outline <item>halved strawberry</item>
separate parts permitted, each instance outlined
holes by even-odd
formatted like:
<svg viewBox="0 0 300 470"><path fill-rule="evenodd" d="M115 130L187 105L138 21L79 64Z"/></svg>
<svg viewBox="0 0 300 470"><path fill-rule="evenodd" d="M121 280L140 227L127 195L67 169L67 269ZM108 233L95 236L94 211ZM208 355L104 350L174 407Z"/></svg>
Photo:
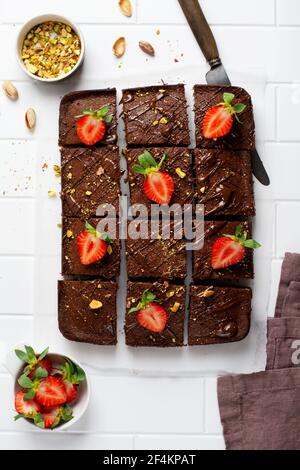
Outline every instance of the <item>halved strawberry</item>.
<svg viewBox="0 0 300 470"><path fill-rule="evenodd" d="M130 309L129 313L137 312L137 320L140 325L145 328L151 331L156 333L160 333L164 331L166 327L167 321L167 313L164 308L157 303L154 303L156 296L148 290L144 292L141 300L136 307Z"/></svg>
<svg viewBox="0 0 300 470"><path fill-rule="evenodd" d="M106 106L96 111L92 110L93 109L84 110L80 116L76 116L77 122L77 134L79 139L85 144L91 146L95 144L103 139L105 135L107 126L112 120L112 115L109 115L109 108L110 107Z"/></svg>
<svg viewBox="0 0 300 470"><path fill-rule="evenodd" d="M140 310L137 316L137 320L140 325L145 328L153 332L159 333L163 332L166 326L167 320L167 314L163 307L153 302L143 309Z"/></svg>
<svg viewBox="0 0 300 470"><path fill-rule="evenodd" d="M39 404L45 407L49 408L61 405L66 403L67 399L67 395L66 391L65 386L61 379L51 376L41 381L38 385L36 389L35 398Z"/></svg>
<svg viewBox="0 0 300 470"><path fill-rule="evenodd" d="M31 379L33 379L38 369L44 369L50 375L52 371L52 364L51 360L47 356L49 347L47 348L39 355L37 355L31 346L25 346L25 351L19 350L14 350L18 358L27 364L23 371L23 373Z"/></svg>
<svg viewBox="0 0 300 470"><path fill-rule="evenodd" d="M94 263L102 259L107 253L109 243L111 242L108 236L101 234L88 223L86 221L86 231L81 232L77 238L77 243L80 260L82 265L89 265Z"/></svg>
<svg viewBox="0 0 300 470"><path fill-rule="evenodd" d="M66 380L63 380L63 384L64 383L67 395L67 399L66 403L70 403L76 400L78 392L78 385L72 383Z"/></svg>
<svg viewBox="0 0 300 470"><path fill-rule="evenodd" d="M171 200L174 190L174 182L171 176L165 173L159 172L154 172L147 176L144 185L144 192L148 199L159 204L169 204Z"/></svg>
<svg viewBox="0 0 300 470"><path fill-rule="evenodd" d="M161 161L157 163L151 154L151 153L145 150L143 154L138 157L139 164L133 165L133 170L134 172L145 176L144 187L144 193L148 199L158 204L169 204L172 198L175 188L173 178L169 174L161 172L160 170L164 162L167 158L167 154L163 154Z"/></svg>
<svg viewBox="0 0 300 470"><path fill-rule="evenodd" d="M65 422L70 420L73 418L72 409L68 406L59 406L61 407L56 407L45 410L41 413L44 425L44 428L48 429L52 429L56 427L63 421Z"/></svg>
<svg viewBox="0 0 300 470"><path fill-rule="evenodd" d="M67 395L67 402L65 403L70 403L74 401L77 397L78 387L86 378L85 372L76 364L70 360L66 358L65 362L57 368L57 373L61 378L65 386Z"/></svg>
<svg viewBox="0 0 300 470"><path fill-rule="evenodd" d="M26 395L26 391L21 390L16 394L15 399L15 408L18 414L23 416L24 417L33 417L34 413L39 413L41 409L41 405L37 402L34 400L25 400L24 397Z"/></svg>
<svg viewBox="0 0 300 470"><path fill-rule="evenodd" d="M237 115L243 113L246 108L244 104L240 103L233 105L232 102L236 96L231 93L224 93L223 98L224 102L218 104L214 107L209 109L206 113L203 120L202 131L204 137L210 139L216 139L222 137L226 135L231 131L233 124L233 120L234 116L240 123L240 121Z"/></svg>
<svg viewBox="0 0 300 470"><path fill-rule="evenodd" d="M52 371L52 367L53 368L51 360L49 358L45 357L44 359L40 360L37 366L29 373L28 377L32 379L33 378L38 367L45 369L48 373L48 375L50 375Z"/></svg>
<svg viewBox="0 0 300 470"><path fill-rule="evenodd" d="M247 240L247 232L242 233L242 226L238 224L234 235L226 235L216 240L216 241L212 248L212 259L211 264L213 269L223 269L233 265L237 264L243 260L246 254L246 249L255 249L260 247L261 245L254 240Z"/></svg>

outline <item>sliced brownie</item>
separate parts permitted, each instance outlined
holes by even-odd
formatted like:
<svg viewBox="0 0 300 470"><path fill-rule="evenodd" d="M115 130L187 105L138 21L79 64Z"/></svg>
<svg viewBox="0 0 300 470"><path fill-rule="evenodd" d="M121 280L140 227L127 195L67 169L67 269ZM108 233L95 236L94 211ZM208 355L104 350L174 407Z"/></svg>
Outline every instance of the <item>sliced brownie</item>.
<svg viewBox="0 0 300 470"><path fill-rule="evenodd" d="M118 236L119 230L118 221L115 219L108 219L105 221L101 219L89 219L88 222L93 228L103 233L109 233L112 238L109 246L108 251L104 257L98 261L88 265L85 265L81 263L77 241L80 234L86 231L85 221L80 219L68 218L63 218L62 237L62 275L80 275L92 276L107 279L114 279L120 275L120 260L121 244ZM114 239L113 227L116 227L116 239ZM109 226L100 226L99 224L105 225L106 221Z"/></svg>
<svg viewBox="0 0 300 470"><path fill-rule="evenodd" d="M194 151L195 157L196 186L197 202L205 206L205 216L255 216L255 207L253 189L253 183L251 161L251 154L247 151L217 150L212 149L197 149Z"/></svg>
<svg viewBox="0 0 300 470"><path fill-rule="evenodd" d="M229 280L250 279L254 277L253 258L253 250L248 248L246 250L246 255L242 261L229 267L222 269L213 269L212 264L212 249L216 241L226 235L235 235L236 228L240 225L242 231L248 239L252 239L252 227L250 222L238 222L216 221L204 222L204 244L203 248L193 251L193 276L194 280L216 279L225 280Z"/></svg>
<svg viewBox="0 0 300 470"><path fill-rule="evenodd" d="M250 327L251 305L252 294L251 289L247 288L212 287L202 286L192 286L191 290L190 309L188 331L188 344L192 346L198 345L219 344L239 341L243 339L248 335Z"/></svg>
<svg viewBox="0 0 300 470"><path fill-rule="evenodd" d="M58 312L59 328L64 337L72 341L96 344L99 345L115 345L117 342L117 321L116 302L117 284L113 282L89 281L59 281L58 286Z"/></svg>
<svg viewBox="0 0 300 470"><path fill-rule="evenodd" d="M79 148L62 148L61 153L62 193L62 203L63 215L69 217L93 217L97 216L97 210L100 205L103 209L113 206L117 216L119 207L120 185L120 170L118 148L114 146L106 146L108 147L90 149L81 147Z"/></svg>
<svg viewBox="0 0 300 470"><path fill-rule="evenodd" d="M86 110L97 111L104 107L108 107L108 114L112 116L112 121L107 126L105 137L96 145L114 144L117 140L117 129L116 106L116 89L107 89L105 90L95 90L71 92L63 97L60 104L59 125L59 143L61 146L76 145L83 145L77 134L77 117L81 115Z"/></svg>
<svg viewBox="0 0 300 470"><path fill-rule="evenodd" d="M243 88L227 86L197 85L194 88L194 105L195 117L196 139L197 146L203 148L231 149L240 150L254 150L255 146L255 126L254 122L252 101L250 95ZM224 101L224 93L231 93L235 96L232 105L243 104L247 107L244 112L238 115L240 123L235 117L231 131L223 137L215 139L205 138L203 134L203 124L204 118L208 110L218 105Z"/></svg>
<svg viewBox="0 0 300 470"><path fill-rule="evenodd" d="M183 346L184 334L185 299L186 291L185 287L173 284L166 283L138 283L128 282L127 309L125 324L126 344L135 347L147 346L158 347L174 347ZM149 302L142 306L138 304L148 298Z"/></svg>
<svg viewBox="0 0 300 470"><path fill-rule="evenodd" d="M157 166L165 155L165 160L161 167L161 171L172 177L174 184L174 192L170 204L178 204L183 207L185 203L190 205L193 201L193 182L191 153L188 149L180 148L168 148L150 148L146 149L153 157L157 161ZM137 148L135 149L128 149L126 153L128 164L129 183L130 187L131 204L144 204L149 210L153 202L145 196L144 188L145 176L134 171L134 166L139 164L138 157L146 150L143 148Z"/></svg>
<svg viewBox="0 0 300 470"><path fill-rule="evenodd" d="M186 243L184 239L176 239L178 233L181 229L181 221L175 221L165 225L171 229L162 232L162 224L160 223L157 231L152 227L150 222L134 220L129 222L128 227L128 235L126 243L127 253L127 265L129 278L134 279L148 278L172 280L173 279L184 279L186 275L186 250L185 252ZM135 239L138 233L144 228L148 237L144 239Z"/></svg>
<svg viewBox="0 0 300 470"><path fill-rule="evenodd" d="M123 96L122 100L125 125L126 139L128 145L143 146L163 146L188 146L190 142L188 123L187 104L185 94L184 85L163 85L142 88L128 89L123 91Z"/></svg>

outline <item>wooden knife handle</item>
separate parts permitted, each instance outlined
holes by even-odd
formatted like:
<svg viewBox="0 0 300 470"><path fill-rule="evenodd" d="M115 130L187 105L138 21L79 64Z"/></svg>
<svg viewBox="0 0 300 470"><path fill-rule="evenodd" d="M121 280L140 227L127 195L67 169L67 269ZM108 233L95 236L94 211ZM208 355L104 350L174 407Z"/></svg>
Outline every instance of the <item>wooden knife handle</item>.
<svg viewBox="0 0 300 470"><path fill-rule="evenodd" d="M209 26L198 1L199 0L178 0L181 7L189 24L200 47L207 61L212 67L220 64L219 54L216 42L212 32Z"/></svg>

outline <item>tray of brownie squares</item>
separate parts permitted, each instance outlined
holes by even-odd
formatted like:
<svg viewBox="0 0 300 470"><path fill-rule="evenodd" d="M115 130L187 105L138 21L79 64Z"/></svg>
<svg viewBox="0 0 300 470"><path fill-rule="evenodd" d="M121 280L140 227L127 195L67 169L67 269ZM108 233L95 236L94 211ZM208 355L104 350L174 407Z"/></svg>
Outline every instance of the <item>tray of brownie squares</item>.
<svg viewBox="0 0 300 470"><path fill-rule="evenodd" d="M255 240L253 233L256 212L250 152L255 148L255 128L252 101L249 92L240 87L174 84L163 83L138 87L93 89L68 93L62 97L59 108L59 148L61 163L61 278L58 282L57 317L51 316L51 327L66 349L80 348L83 361L95 367L136 370L203 371L200 360L209 369L231 370L225 362L238 353L243 356L257 341L247 338L251 327L252 293L254 274L254 251L258 260L260 249L264 265L268 264L263 245L267 237ZM195 209L201 205L203 212L201 243L191 251L187 250L188 241L184 236L178 237L177 229L188 206L194 226L197 222ZM173 215L169 218L168 237L163 235L164 217L158 217L154 225L151 209L158 206L163 207L176 205L181 210L180 217ZM138 210L128 218L120 204L120 196L128 196L128 206L146 209L146 213ZM147 232L147 237L131 236L140 232L142 226ZM165 358L167 363L155 366L154 362ZM259 336L258 322L254 319L254 328ZM211 366L217 358L222 358L217 366Z"/></svg>

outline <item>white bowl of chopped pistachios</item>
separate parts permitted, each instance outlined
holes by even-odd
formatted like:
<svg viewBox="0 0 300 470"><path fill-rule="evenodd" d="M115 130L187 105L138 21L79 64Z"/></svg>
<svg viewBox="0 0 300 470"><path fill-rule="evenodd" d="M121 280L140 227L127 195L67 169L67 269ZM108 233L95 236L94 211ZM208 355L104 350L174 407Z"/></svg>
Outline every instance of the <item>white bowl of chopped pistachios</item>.
<svg viewBox="0 0 300 470"><path fill-rule="evenodd" d="M82 64L84 59L85 49L84 39L80 29L66 18L58 15L51 15L49 14L36 17L24 24L18 35L17 42L17 58L20 65L24 72L32 78L44 82L56 82L65 79L74 73Z"/></svg>

